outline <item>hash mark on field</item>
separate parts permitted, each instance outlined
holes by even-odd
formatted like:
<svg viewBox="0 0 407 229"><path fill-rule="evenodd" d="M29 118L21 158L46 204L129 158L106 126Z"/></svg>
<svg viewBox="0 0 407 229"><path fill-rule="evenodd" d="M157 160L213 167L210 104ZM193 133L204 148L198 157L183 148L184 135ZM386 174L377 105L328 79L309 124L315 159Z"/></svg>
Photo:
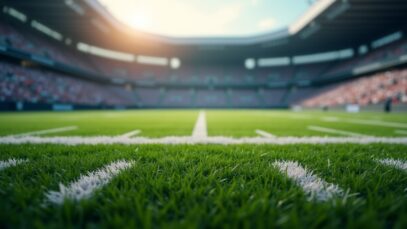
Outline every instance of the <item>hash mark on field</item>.
<svg viewBox="0 0 407 229"><path fill-rule="evenodd" d="M192 135L193 138L207 138L207 131L206 116L205 111L200 111L196 122L194 128Z"/></svg>
<svg viewBox="0 0 407 229"><path fill-rule="evenodd" d="M141 130L135 130L130 132L129 132L119 136L121 138L131 138L131 137L139 135L141 132Z"/></svg>
<svg viewBox="0 0 407 229"><path fill-rule="evenodd" d="M261 130L257 129L255 132L259 135L266 138L275 138L276 136L268 132Z"/></svg>
<svg viewBox="0 0 407 229"><path fill-rule="evenodd" d="M403 130L395 130L395 133L403 135L407 135L407 131Z"/></svg>
<svg viewBox="0 0 407 229"><path fill-rule="evenodd" d="M386 158L388 159L384 159L376 160L380 163L384 165L399 169L406 171L407 171L407 162L401 160L391 159L390 159Z"/></svg>
<svg viewBox="0 0 407 229"><path fill-rule="evenodd" d="M17 137L22 137L34 135L41 135L55 133L65 132L75 130L79 128L76 126L66 126L68 127L64 127L51 129L36 131L35 131L24 133L13 135L10 136Z"/></svg>
<svg viewBox="0 0 407 229"><path fill-rule="evenodd" d="M282 173L286 174L290 179L294 180L296 184L300 186L303 190L309 197L310 200L323 201L327 201L335 197L341 197L344 193L342 189L336 185L327 182L318 177L311 172L301 166L298 162L290 161L278 161L272 164Z"/></svg>
<svg viewBox="0 0 407 229"><path fill-rule="evenodd" d="M122 161L117 161L110 164L101 169L91 172L86 175L81 175L78 180L66 186L60 183L59 186L59 191L49 191L46 195L47 200L52 203L57 204L63 204L65 200L79 201L83 199L89 199L95 191L101 188L106 185L116 176L122 171L131 167L135 163L132 161L128 162L121 160Z"/></svg>
<svg viewBox="0 0 407 229"><path fill-rule="evenodd" d="M0 161L0 171L8 168L11 167L17 166L17 165L28 162L28 160L18 159L10 159L6 161Z"/></svg>
<svg viewBox="0 0 407 229"><path fill-rule="evenodd" d="M358 137L367 136L365 135L353 132L340 130L329 128L317 126L308 126L308 129L311 130L320 132L336 134L349 136Z"/></svg>

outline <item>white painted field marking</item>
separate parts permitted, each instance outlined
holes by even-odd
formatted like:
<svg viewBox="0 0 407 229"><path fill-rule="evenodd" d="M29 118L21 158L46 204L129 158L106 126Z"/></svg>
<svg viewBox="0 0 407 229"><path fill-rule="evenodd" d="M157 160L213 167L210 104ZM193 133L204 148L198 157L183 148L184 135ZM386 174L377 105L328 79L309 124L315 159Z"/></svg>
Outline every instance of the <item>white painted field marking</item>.
<svg viewBox="0 0 407 229"><path fill-rule="evenodd" d="M349 136L358 137L363 136L367 136L365 135L353 132L346 131L340 130L329 128L317 126L308 126L308 129L311 130L320 132L336 134Z"/></svg>
<svg viewBox="0 0 407 229"><path fill-rule="evenodd" d="M28 162L28 160L18 159L10 159L6 161L0 161L0 171L8 168L11 167L18 166L16 165L22 164Z"/></svg>
<svg viewBox="0 0 407 229"><path fill-rule="evenodd" d="M136 130L129 132L119 136L121 138L129 138L139 135L141 132L141 130Z"/></svg>
<svg viewBox="0 0 407 229"><path fill-rule="evenodd" d="M339 118L337 117L323 117L322 120L326 122L338 122L339 120Z"/></svg>
<svg viewBox="0 0 407 229"><path fill-rule="evenodd" d="M343 196L344 194L343 190L335 184L328 183L315 175L310 171L302 167L298 162L290 161L278 161L272 164L281 171L279 172L286 174L290 178L295 181L296 184L302 188L304 192L308 195L310 200L323 201L327 201L333 198Z"/></svg>
<svg viewBox="0 0 407 229"><path fill-rule="evenodd" d="M131 167L135 162L119 161L110 164L101 169L97 170L81 176L78 180L66 186L62 184L59 184L59 191L49 191L46 195L47 200L51 203L58 204L63 204L65 200L79 201L84 199L88 199L92 196L95 191L101 188L106 185L116 176L122 171Z"/></svg>
<svg viewBox="0 0 407 229"><path fill-rule="evenodd" d="M405 161L393 159L381 159L376 161L384 165L392 167L406 171L407 171L407 162Z"/></svg>
<svg viewBox="0 0 407 229"><path fill-rule="evenodd" d="M302 144L370 144L374 143L391 144L400 144L407 145L407 137L376 137L372 136L352 137L316 137L278 137L274 138L254 137L248 137L238 138L219 136L213 136L205 138L197 138L189 136L171 136L160 138L134 137L135 138L121 138L109 136L77 136L55 137L43 137L33 136L17 137L10 136L6 137L0 137L0 144L12 144L16 145L23 144L48 144L71 145L105 145L120 144L131 145L154 144L176 145L181 144L186 144L190 145L199 144L214 144L225 145L248 144L262 144L279 145Z"/></svg>
<svg viewBox="0 0 407 229"><path fill-rule="evenodd" d="M345 121L349 123L359 124L368 125L381 126L388 127L403 128L407 128L407 124L405 123L394 122L390 122L374 120L370 120L352 119L346 119Z"/></svg>
<svg viewBox="0 0 407 229"><path fill-rule="evenodd" d="M192 137L197 138L206 138L208 137L207 132L206 115L204 111L200 111L196 122L195 125L192 135Z"/></svg>
<svg viewBox="0 0 407 229"><path fill-rule="evenodd" d="M255 132L259 135L266 138L275 138L276 136L268 132L262 130L258 130L258 128Z"/></svg>
<svg viewBox="0 0 407 229"><path fill-rule="evenodd" d="M21 137L35 135L41 135L55 133L65 132L75 130L79 128L76 126L66 126L68 127L64 127L51 129L36 131L35 131L24 133L13 135L11 136L17 137Z"/></svg>
<svg viewBox="0 0 407 229"><path fill-rule="evenodd" d="M395 133L403 135L407 135L407 131L401 130L395 130Z"/></svg>

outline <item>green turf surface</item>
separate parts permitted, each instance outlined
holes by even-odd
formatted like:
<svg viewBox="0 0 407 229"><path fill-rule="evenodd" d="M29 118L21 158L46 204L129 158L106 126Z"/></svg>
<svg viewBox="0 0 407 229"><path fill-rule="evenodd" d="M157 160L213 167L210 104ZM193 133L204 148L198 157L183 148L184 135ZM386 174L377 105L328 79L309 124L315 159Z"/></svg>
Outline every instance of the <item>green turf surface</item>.
<svg viewBox="0 0 407 229"><path fill-rule="evenodd" d="M321 146L309 145L274 146L254 145L226 146L207 145L185 146L162 146L158 145L136 146L80 146L28 145L1 146L0 160L5 160L11 157L29 159L28 163L0 171L0 224L1 228L40 227L110 227L121 228L126 227L149 228L165 227L176 228L232 227L268 228L272 227L299 228L329 227L338 228L348 227L359 228L405 228L407 224L407 198L406 193L407 173L403 171L377 164L373 159L392 158L407 160L407 145L349 145L343 144ZM63 206L46 204L45 193L50 190L57 190L59 183L66 184L77 179L80 175L120 159L135 160L135 165L112 180L110 184L95 193L91 199L76 203L67 201ZM348 198L338 198L325 203L310 201L300 188L271 165L276 160L296 160L325 180L336 184L355 195Z"/></svg>
<svg viewBox="0 0 407 229"><path fill-rule="evenodd" d="M93 136L104 135L113 136L123 134L138 129L143 132L139 136L152 137L175 136L190 136L199 111L195 110L142 110L138 111L96 112L38 113L6 113L0 114L0 136L23 133L31 131L49 129L67 126L77 126L78 130L52 134L59 136ZM206 110L208 130L209 136L230 136L235 137L256 136L255 130L260 129L271 133L277 136L341 136L337 134L319 132L307 129L311 125L375 136L403 136L394 132L398 129L407 130L407 127L388 127L379 125L350 123L346 120L365 120L379 122L387 122L407 124L407 115L401 114L366 113L352 114L329 112L302 112L296 113L288 111L246 110ZM336 122L325 121L326 118L339 118Z"/></svg>
<svg viewBox="0 0 407 229"><path fill-rule="evenodd" d="M141 135L151 137L161 137L170 135L179 136L191 135L198 111L165 111L155 110L153 111L122 111L100 112L95 111L73 112L64 112L54 113L50 112L26 113L12 113L0 114L0 135L17 134L32 131L56 128L67 126L78 126L77 130L67 132L63 132L52 135L65 136L97 136L102 135L113 136L123 134L138 129L143 131Z"/></svg>
<svg viewBox="0 0 407 229"><path fill-rule="evenodd" d="M239 227L252 228L314 228L318 227L339 228L407 228L407 172L378 164L376 159L390 158L407 160L407 146L384 144L356 145L348 144L274 146L270 145L175 145L116 145L72 146L27 144L23 145L0 145L0 162L11 158L28 159L27 163L0 171L0 228L59 228L63 227L110 228L199 228L218 227L233 228ZM253 110L206 110L207 127L209 136L256 136L255 130L260 129L278 136L341 136L334 134L316 132L306 128L311 125L375 136L404 136L394 130L407 130L407 116L402 114L364 113L354 114L327 112L301 112ZM10 135L68 126L78 126L77 130L43 136L116 136L138 129L143 137L190 136L198 116L199 110L142 110L138 111L69 112L7 113L0 114L0 136ZM57 190L60 183L67 185L87 173L101 168L110 163L122 159L135 161L135 165L117 176L105 187L97 191L92 198L78 202L67 201L61 206L47 203L45 193ZM271 165L278 160L296 161L326 181L335 184L349 192L350 197L333 199L327 202L310 201L301 188ZM348 121L369 120L371 124L359 124ZM376 123L397 123L395 127L381 126Z"/></svg>

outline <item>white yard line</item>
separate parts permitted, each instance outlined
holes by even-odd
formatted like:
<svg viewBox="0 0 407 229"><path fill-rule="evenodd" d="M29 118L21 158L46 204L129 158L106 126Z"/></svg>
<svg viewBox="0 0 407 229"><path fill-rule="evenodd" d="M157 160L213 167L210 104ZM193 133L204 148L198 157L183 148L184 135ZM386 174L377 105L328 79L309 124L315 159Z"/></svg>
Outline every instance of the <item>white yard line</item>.
<svg viewBox="0 0 407 229"><path fill-rule="evenodd" d="M389 122L374 120L370 120L352 119L346 119L345 121L349 123L358 124L368 125L381 126L387 127L402 128L407 128L407 124L405 123L393 122Z"/></svg>
<svg viewBox="0 0 407 229"><path fill-rule="evenodd" d="M68 127L63 127L59 128L49 129L37 131L35 131L24 133L13 135L11 136L17 137L21 137L35 135L41 135L55 133L65 132L75 130L79 128L76 126L66 126Z"/></svg>
<svg viewBox="0 0 407 229"><path fill-rule="evenodd" d="M107 184L116 176L122 171L131 167L135 162L117 161L106 166L100 169L89 173L85 175L81 175L79 179L75 182L71 183L66 186L62 184L59 185L59 191L50 191L46 193L46 197L48 202L56 204L63 204L65 200L79 201L83 199L89 199L93 195L96 190L100 189Z"/></svg>
<svg viewBox="0 0 407 229"><path fill-rule="evenodd" d="M344 122L348 123L365 125L380 126L386 127L403 128L407 128L407 124L405 123L393 122L389 122L377 120L372 120L366 119L368 120L356 119L342 119L335 117L323 117L322 120L326 122Z"/></svg>
<svg viewBox="0 0 407 229"><path fill-rule="evenodd" d="M386 144L402 144L407 145L407 137L375 137L371 136L355 137L278 137L274 138L254 137L235 138L231 137L215 136L204 138L197 138L189 136L171 136L160 138L134 137L135 138L121 138L109 136L77 136L55 137L40 137L36 136L16 137L11 136L7 137L0 137L0 144L12 144L16 145L21 144L48 144L71 145L104 145L121 144L130 145L153 144L165 144L169 145L186 144L190 145L199 144L216 144L225 145L248 144L262 144L279 145L302 144L344 144L348 143L359 144L381 143Z"/></svg>
<svg viewBox="0 0 407 229"><path fill-rule="evenodd" d="M268 132L261 130L258 129L254 131L260 136L267 138L275 138L276 136Z"/></svg>
<svg viewBox="0 0 407 229"><path fill-rule="evenodd" d="M192 137L197 138L206 138L208 137L207 132L206 115L204 111L200 111L196 122L194 128L192 135Z"/></svg>
<svg viewBox="0 0 407 229"><path fill-rule="evenodd" d="M136 130L129 132L119 136L121 138L129 138L139 135L141 132L141 130Z"/></svg>
<svg viewBox="0 0 407 229"><path fill-rule="evenodd" d="M338 122L339 120L339 118L337 117L323 117L322 120L326 122Z"/></svg>
<svg viewBox="0 0 407 229"><path fill-rule="evenodd" d="M403 135L407 135L407 131L403 130L395 130L395 133Z"/></svg>
<svg viewBox="0 0 407 229"><path fill-rule="evenodd" d="M290 161L279 161L272 164L281 172L285 174L291 179L299 186L303 189L304 192L308 195L310 200L323 201L327 201L336 197L341 197L345 194L342 189L336 185L327 182L315 175L310 171L302 167L298 162Z"/></svg>
<svg viewBox="0 0 407 229"><path fill-rule="evenodd" d="M308 126L308 129L311 130L321 132L335 134L349 136L357 137L366 136L366 135L361 134L353 132L346 131L340 130L329 128L317 126Z"/></svg>
<svg viewBox="0 0 407 229"><path fill-rule="evenodd" d="M381 159L376 161L384 165L399 169L406 171L407 171L407 162L405 161L393 159Z"/></svg>
<svg viewBox="0 0 407 229"><path fill-rule="evenodd" d="M18 159L10 159L6 161L0 161L0 171L8 168L11 167L17 166L17 165L28 162L28 160Z"/></svg>

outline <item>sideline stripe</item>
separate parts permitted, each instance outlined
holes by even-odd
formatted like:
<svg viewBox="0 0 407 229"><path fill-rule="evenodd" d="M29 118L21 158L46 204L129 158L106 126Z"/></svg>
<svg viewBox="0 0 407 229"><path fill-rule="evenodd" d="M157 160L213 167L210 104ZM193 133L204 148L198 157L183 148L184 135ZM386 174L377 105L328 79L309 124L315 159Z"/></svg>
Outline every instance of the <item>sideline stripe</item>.
<svg viewBox="0 0 407 229"><path fill-rule="evenodd" d="M311 130L321 132L336 134L349 136L358 137L363 136L367 136L365 135L353 132L346 131L340 130L329 128L322 127L318 126L308 126L308 129Z"/></svg>
<svg viewBox="0 0 407 229"><path fill-rule="evenodd" d="M139 135L141 132L141 130L135 130L130 132L129 132L119 136L121 138L131 138L131 137Z"/></svg>
<svg viewBox="0 0 407 229"><path fill-rule="evenodd" d="M0 171L8 168L16 166L20 164L22 164L28 162L28 160L18 159L10 159L6 161L0 161Z"/></svg>
<svg viewBox="0 0 407 229"><path fill-rule="evenodd" d="M393 159L388 159L389 158L385 159L381 159L376 161L384 165L392 167L403 170L407 172L407 162L405 161Z"/></svg>
<svg viewBox="0 0 407 229"><path fill-rule="evenodd" d="M95 191L101 188L106 185L116 176L122 171L131 167L135 162L128 162L121 160L123 161L117 161L110 164L101 169L91 172L86 175L81 175L78 180L66 186L60 183L59 186L60 191L50 191L46 193L46 198L50 203L59 204L63 204L65 200L79 201L84 199L88 199L92 196Z"/></svg>
<svg viewBox="0 0 407 229"><path fill-rule="evenodd" d="M295 181L296 184L302 188L305 193L309 196L309 200L323 201L327 201L336 197L340 197L344 195L343 189L334 184L328 183L315 175L310 171L302 167L298 162L290 161L278 161L272 164L281 171L279 172L286 174L290 178Z"/></svg>
<svg viewBox="0 0 407 229"><path fill-rule="evenodd" d="M51 129L36 131L35 131L24 133L13 135L10 136L19 137L35 135L41 135L54 133L58 133L63 132L70 131L78 129L78 127L76 126L66 126L68 127L64 127Z"/></svg>
<svg viewBox="0 0 407 229"><path fill-rule="evenodd" d="M403 135L407 135L407 131L401 130L395 130L395 133Z"/></svg>
<svg viewBox="0 0 407 229"><path fill-rule="evenodd" d="M206 119L206 115L204 111L200 111L196 122L195 125L192 135L192 137L197 138L207 138L207 128Z"/></svg>
<svg viewBox="0 0 407 229"><path fill-rule="evenodd" d="M255 132L259 135L266 138L275 138L276 136L268 132L261 130L257 129Z"/></svg>
<svg viewBox="0 0 407 229"><path fill-rule="evenodd" d="M190 145L199 144L218 144L222 145L245 144L268 144L279 145L302 144L343 144L347 143L358 144L369 144L373 143L392 144L402 144L407 145L407 137L377 137L373 136L355 137L330 137L326 136L302 137L278 137L274 138L254 137L233 138L233 137L214 136L205 138L198 138L187 136L171 136L160 138L137 137L133 138L121 138L109 136L88 136L84 137L78 136L54 137L40 137L36 136L16 137L10 136L12 137L0 137L0 144L12 144L16 145L21 144L48 144L71 145L95 145L99 144L103 145L122 144L132 145L151 144L165 144L169 145L186 144Z"/></svg>

